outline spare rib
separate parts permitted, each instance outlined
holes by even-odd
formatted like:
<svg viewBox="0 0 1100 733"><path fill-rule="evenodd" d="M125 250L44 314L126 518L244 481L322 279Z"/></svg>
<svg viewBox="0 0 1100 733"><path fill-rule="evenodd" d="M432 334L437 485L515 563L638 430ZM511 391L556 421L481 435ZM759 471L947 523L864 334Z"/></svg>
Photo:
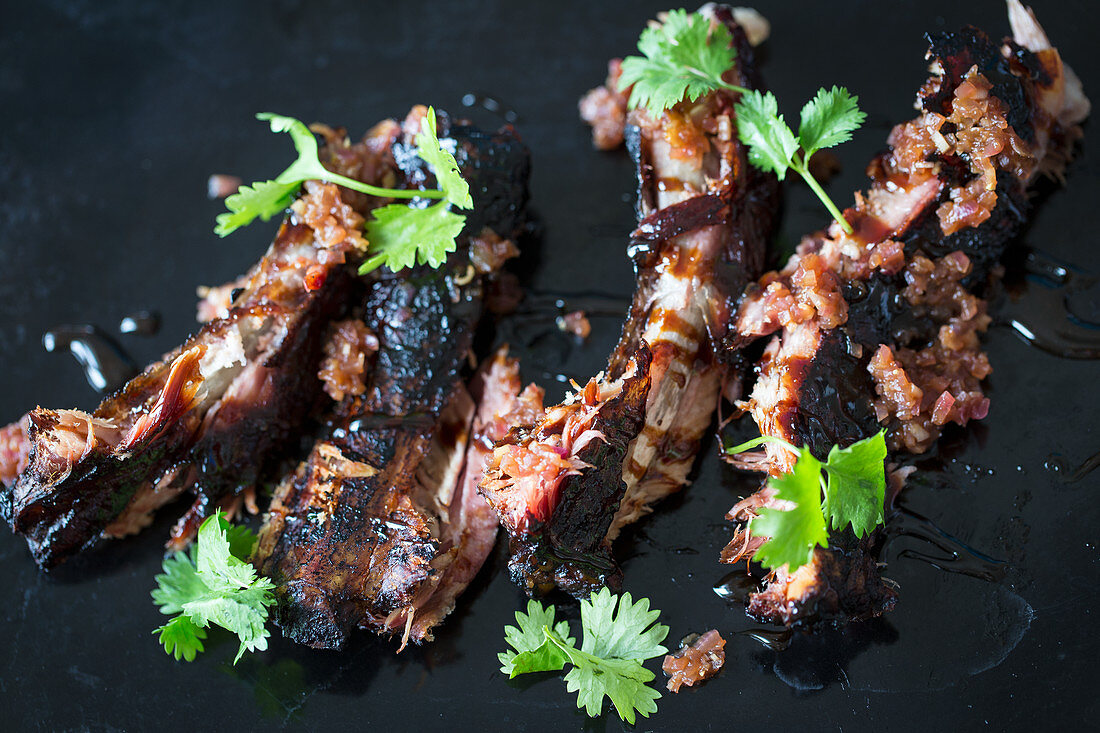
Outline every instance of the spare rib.
<svg viewBox="0 0 1100 733"><path fill-rule="evenodd" d="M638 168L640 220L629 249L636 271L636 293L619 344L609 358L607 370L571 394L564 403L548 408L534 425L519 426L496 449L481 488L510 536L512 579L531 595L558 587L581 598L602 585L617 586L621 575L610 545L621 529L651 511L655 502L685 486L699 446L723 392L739 397L739 364L723 345L741 289L759 274L777 205L777 181L750 166L736 133L735 94L720 89L691 103L683 101L657 118L640 109L630 113L625 135ZM723 77L731 84L759 88L752 47L728 7L708 5L703 10L730 30L738 61ZM617 93L614 63L612 77L600 96Z"/></svg>
<svg viewBox="0 0 1100 733"><path fill-rule="evenodd" d="M999 45L975 28L929 34L932 75L918 93L918 117L892 129L888 149L869 165L870 187L844 215L855 231L848 235L836 224L804 239L782 271L768 273L747 293L736 318L734 346L775 333L758 365L759 378L743 408L752 414L761 433L803 446L824 460L833 444L845 447L884 428L893 457L927 451L946 426L984 418L990 406L981 382L992 370L979 338L990 322L983 294L999 275L998 264L1009 241L1028 220L1028 188L1043 174L1060 177L1089 108L1078 81L1047 40L1030 11L1009 0L1013 36ZM840 623L879 615L895 605L896 589L881 577L876 555L881 532L859 540L850 531L830 533L828 549L816 548L811 562L791 574L783 567L768 576L765 589L749 596L748 612L761 620L790 624ZM749 559L766 538L752 535L750 522L760 509L774 504L773 490L766 487L736 505L727 516L742 525L722 555L724 563ZM791 470L794 455L770 443L763 454L732 457L736 465L777 475ZM905 469L890 476L886 510L903 484Z"/></svg>

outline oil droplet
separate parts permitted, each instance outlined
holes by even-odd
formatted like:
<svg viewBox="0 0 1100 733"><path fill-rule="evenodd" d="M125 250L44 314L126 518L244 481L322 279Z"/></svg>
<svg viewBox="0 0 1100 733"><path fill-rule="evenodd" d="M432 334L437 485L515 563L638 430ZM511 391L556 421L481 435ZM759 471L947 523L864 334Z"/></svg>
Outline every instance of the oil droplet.
<svg viewBox="0 0 1100 733"><path fill-rule="evenodd" d="M759 582L751 575L742 570L732 572L726 575L713 586L714 593L724 600L731 602L745 603L751 593L757 592L760 588Z"/></svg>
<svg viewBox="0 0 1100 733"><path fill-rule="evenodd" d="M470 92L463 95L461 102L463 106L468 108L475 107L483 109L496 115L508 123L516 123L519 119L519 115L510 107L491 95L474 92Z"/></svg>

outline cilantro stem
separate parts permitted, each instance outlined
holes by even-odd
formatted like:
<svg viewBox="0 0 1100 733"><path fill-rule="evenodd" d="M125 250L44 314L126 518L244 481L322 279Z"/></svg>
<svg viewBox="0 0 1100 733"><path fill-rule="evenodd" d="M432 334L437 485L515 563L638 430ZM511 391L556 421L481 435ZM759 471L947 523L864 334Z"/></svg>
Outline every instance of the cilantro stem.
<svg viewBox="0 0 1100 733"><path fill-rule="evenodd" d="M840 225L847 234L853 234L853 229L842 213L816 180L810 173L808 167L808 158L804 161L796 151L791 160L791 166L803 179Z"/></svg>
<svg viewBox="0 0 1100 733"><path fill-rule="evenodd" d="M319 180L340 185L363 193L381 198L391 198L408 199L417 198L442 199L445 195L443 191L434 189L422 190L391 189L378 187L368 184L334 173L330 173Z"/></svg>
<svg viewBox="0 0 1100 733"><path fill-rule="evenodd" d="M743 94L747 94L749 90L740 86L734 85L726 82L722 80L719 80L722 87L728 90Z"/></svg>
<svg viewBox="0 0 1100 733"><path fill-rule="evenodd" d="M772 436L761 436L724 450L729 455L735 455L752 449L766 443L771 443L783 446L796 454L800 454L800 449L783 439Z"/></svg>
<svg viewBox="0 0 1100 733"><path fill-rule="evenodd" d="M545 625L542 628L547 640L548 640L564 652L569 659L572 660L572 653L578 651L573 646L565 644L565 643L549 626Z"/></svg>

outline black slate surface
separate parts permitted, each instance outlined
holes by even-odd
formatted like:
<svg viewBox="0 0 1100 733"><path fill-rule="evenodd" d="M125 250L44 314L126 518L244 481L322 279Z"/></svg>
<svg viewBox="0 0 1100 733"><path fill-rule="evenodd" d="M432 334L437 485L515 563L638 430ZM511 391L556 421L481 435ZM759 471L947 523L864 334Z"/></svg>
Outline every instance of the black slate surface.
<svg viewBox="0 0 1100 733"><path fill-rule="evenodd" d="M557 373L582 378L602 366L633 283L623 249L632 221L632 169L625 153L596 153L574 111L578 96L603 79L606 59L630 52L643 22L664 6L654 2L546 3L119 2L4 2L0 40L0 420L12 420L36 404L90 408L98 401L69 356L43 352L40 335L61 322L93 322L109 329L133 310L156 308L164 318L158 336L118 338L139 361L154 359L193 329L195 285L220 283L243 271L266 246L275 225L258 225L220 241L210 231L221 204L205 199L206 176L217 171L252 179L271 176L290 160L290 143L251 119L255 111L270 110L347 126L354 134L421 101L459 112L466 93L489 93L513 108L534 161L533 202L545 228L538 250L525 255L534 310L509 332L539 342L527 376L550 384ZM659 712L637 729L1026 730L1094 721L1100 710L1095 692L1098 490L1100 471L1071 484L1064 478L1100 448L1095 422L1097 364L1042 354L999 325L989 333L991 415L979 426L956 433L907 494L906 504L960 540L1007 564L1003 579L991 582L937 569L912 553L943 554L908 537L890 545L887 574L902 586L898 610L879 622L796 642L780 655L735 632L757 626L710 590L726 570L715 559L730 533L721 516L755 481L720 467L710 443L693 488L665 505L622 543L628 591L652 598L673 639L715 626L728 637L726 670L701 689L661 698ZM0 685L4 730L212 730L291 729L619 730L613 713L588 722L556 678L508 682L496 671L503 626L522 603L496 556L432 645L393 657L392 645L361 634L343 653L315 652L275 639L270 650L230 666L236 643L224 638L192 665L167 658L149 632L162 621L148 597L172 511L138 539L116 543L47 577L36 571L22 540L0 528ZM915 90L925 77L922 32L974 23L998 37L1009 30L1001 2L783 3L761 8L774 24L762 71L789 116L822 84L843 83L860 95L869 123L838 154L845 168L828 189L845 202L893 123L909 118ZM1100 272L1097 157L1092 124L1064 189L1050 192L1021 243L1089 271ZM1036 2L1051 37L1091 90L1100 74L1090 2ZM823 212L804 187L790 184L779 249L824 223ZM553 300L601 311L590 342L577 348L553 332ZM494 115L476 110L474 119L494 125ZM1030 282L1024 299L1043 287Z"/></svg>

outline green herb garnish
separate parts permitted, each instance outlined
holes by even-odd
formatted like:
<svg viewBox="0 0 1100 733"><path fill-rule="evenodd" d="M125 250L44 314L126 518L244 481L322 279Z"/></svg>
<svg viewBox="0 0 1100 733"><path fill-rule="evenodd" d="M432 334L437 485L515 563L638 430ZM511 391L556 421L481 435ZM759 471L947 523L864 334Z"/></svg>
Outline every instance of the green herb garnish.
<svg viewBox="0 0 1100 733"><path fill-rule="evenodd" d="M579 649L566 621L555 623L555 606L544 607L536 600L529 600L526 613L516 611L517 627L505 626L505 641L514 649L500 653L501 671L512 677L525 673L562 670L567 663L573 667L565 676L567 691L578 693L577 705L593 718L602 712L604 696L610 698L622 720L634 725L636 712L645 717L656 711L660 692L648 685L656 676L641 664L645 660L665 654L667 650L661 643L667 635L669 627L655 623L660 612L649 608L648 598L634 602L629 592L617 597L605 588L580 603L583 643Z"/></svg>
<svg viewBox="0 0 1100 733"><path fill-rule="evenodd" d="M631 56L623 59L618 87L621 92L633 85L628 103L631 108L645 107L656 116L688 97L691 102L719 88L744 93L743 88L724 82L722 76L733 64L736 54L729 31L723 23L712 24L710 19L697 12L689 14L683 9L669 11L665 23L648 26L639 36L638 49L644 56Z"/></svg>
<svg viewBox="0 0 1100 733"><path fill-rule="evenodd" d="M227 212L218 216L215 233L223 237L259 218L264 221L281 214L291 203L305 181L316 179L382 198L425 199L443 199L440 203L430 206L392 204L376 209L366 228L369 243L368 258L359 269L362 275L384 264L395 272L419 262L437 268L456 247L455 241L465 222L465 216L450 211L450 205L464 209L473 208L468 183L462 178L453 154L443 149L437 136L436 117L433 107L421 120L421 131L416 135L417 154L430 166L440 188L425 190L390 189L374 186L329 171L320 163L316 138L306 125L297 119L268 113L257 114L257 118L269 122L273 132L289 132L299 158L275 179L244 186L226 199Z"/></svg>
<svg viewBox="0 0 1100 733"><path fill-rule="evenodd" d="M800 175L846 232L850 234L853 230L844 216L809 172L809 160L820 149L828 148L851 139L851 133L860 127L867 116L858 108L858 97L852 95L844 88L834 86L831 90L819 89L818 94L801 109L799 135L795 136L778 111L777 100L771 92L750 91L744 94L735 106L739 139L749 147L749 161L762 171L774 171L779 179L783 180L788 169L792 169Z"/></svg>
<svg viewBox="0 0 1100 733"><path fill-rule="evenodd" d="M395 272L418 263L438 267L445 262L447 255L456 249L456 239L465 224L465 217L450 211L448 204L467 210L472 209L472 200L467 182L462 178L453 154L443 149L438 139L434 109L429 108L428 114L421 119L421 130L416 137L417 153L432 169L443 194L444 201L424 208L399 204L391 204L374 211L374 218L366 223L366 233L370 246L367 260L360 266L359 273L364 274L383 264Z"/></svg>
<svg viewBox="0 0 1100 733"><path fill-rule="evenodd" d="M163 562L164 574L155 576L158 586L151 594L155 604L163 614L176 616L155 631L168 654L191 661L204 649L202 642L206 637L205 628L212 623L236 634L241 643L233 664L240 659L244 651L266 650L269 633L265 627L269 608L274 602L273 585L267 578L257 576L255 569L246 560L256 543L256 536L244 526L230 526L219 512L204 521L198 532L196 542L187 553L177 553Z"/></svg>
<svg viewBox="0 0 1100 733"><path fill-rule="evenodd" d="M858 538L867 535L884 522L886 444L884 430L874 436L859 441L844 449L833 446L824 465L805 448L798 448L779 438L763 436L726 450L727 454L737 454L768 442L784 446L798 456L791 473L769 479L769 485L776 490L775 499L793 503L794 507L787 511L764 506L749 527L755 535L768 538L753 557L772 570L787 565L790 573L809 562L816 546L828 547L828 525L838 531L850 525Z"/></svg>

